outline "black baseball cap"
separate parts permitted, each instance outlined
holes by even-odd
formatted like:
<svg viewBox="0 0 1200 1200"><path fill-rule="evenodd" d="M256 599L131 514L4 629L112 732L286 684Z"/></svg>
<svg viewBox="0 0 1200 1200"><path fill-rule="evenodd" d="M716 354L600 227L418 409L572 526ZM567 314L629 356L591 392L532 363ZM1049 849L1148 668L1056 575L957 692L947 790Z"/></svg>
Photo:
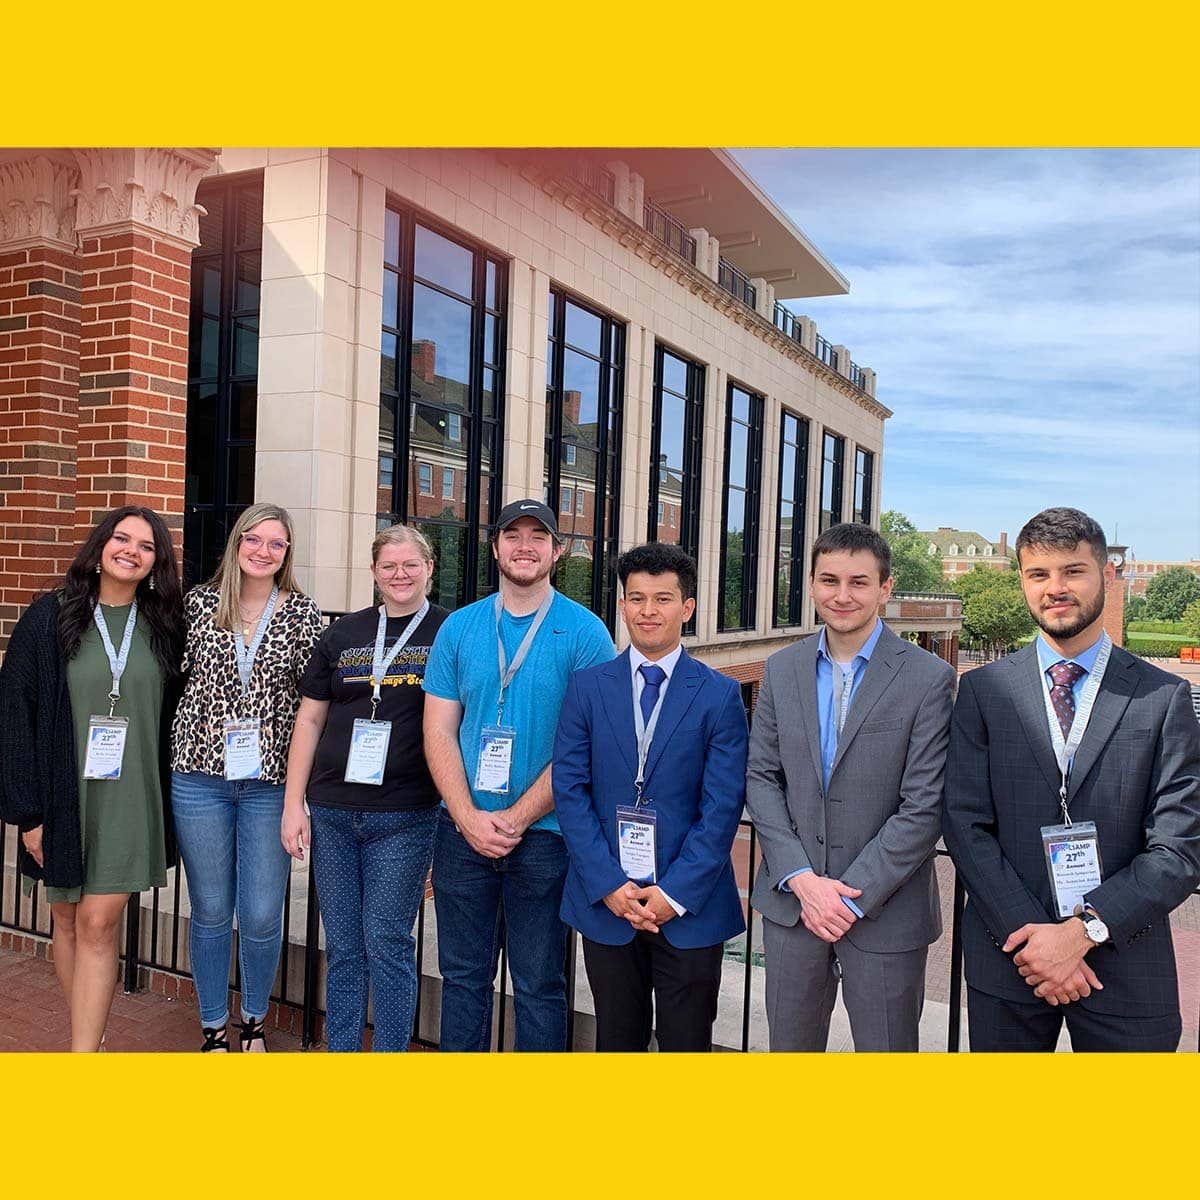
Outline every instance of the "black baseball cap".
<svg viewBox="0 0 1200 1200"><path fill-rule="evenodd" d="M553 537L558 535L555 513L546 504L531 498L511 502L503 507L496 523L497 532L504 530L521 518L528 517L538 521Z"/></svg>

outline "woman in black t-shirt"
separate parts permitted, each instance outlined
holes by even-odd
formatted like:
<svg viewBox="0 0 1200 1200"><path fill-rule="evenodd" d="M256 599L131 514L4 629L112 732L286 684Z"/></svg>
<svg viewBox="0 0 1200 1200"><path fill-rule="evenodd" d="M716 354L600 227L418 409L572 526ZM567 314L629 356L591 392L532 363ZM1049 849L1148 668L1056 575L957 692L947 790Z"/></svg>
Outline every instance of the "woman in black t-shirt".
<svg viewBox="0 0 1200 1200"><path fill-rule="evenodd" d="M290 748L281 836L287 853L302 860L307 846L313 845L312 871L327 937L326 1029L330 1051L360 1051L370 988L374 1015L373 1050L407 1051L412 1035L418 980L412 931L431 863L439 800L423 750L424 671L434 636L449 612L427 600L434 565L429 544L417 529L399 524L379 533L372 546L372 573L383 604L346 615L323 633L300 685L301 703Z"/></svg>

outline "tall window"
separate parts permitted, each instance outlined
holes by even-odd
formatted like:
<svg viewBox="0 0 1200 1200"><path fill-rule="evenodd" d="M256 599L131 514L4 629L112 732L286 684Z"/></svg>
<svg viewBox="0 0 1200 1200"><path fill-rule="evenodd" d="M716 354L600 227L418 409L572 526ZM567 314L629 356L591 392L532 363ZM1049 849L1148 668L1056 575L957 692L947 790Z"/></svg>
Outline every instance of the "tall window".
<svg viewBox="0 0 1200 1200"><path fill-rule="evenodd" d="M843 474L845 439L837 435L827 432L823 435L823 447L821 477L821 506L819 532L823 532L831 526L842 521Z"/></svg>
<svg viewBox="0 0 1200 1200"><path fill-rule="evenodd" d="M853 517L854 522L871 524L873 496L872 491L874 454L858 446L855 456L855 475Z"/></svg>
<svg viewBox="0 0 1200 1200"><path fill-rule="evenodd" d="M722 513L722 539L720 553L720 583L721 603L717 628L722 631L754 628L757 572L759 511L764 398L731 382L727 391L724 495Z"/></svg>
<svg viewBox="0 0 1200 1200"><path fill-rule="evenodd" d="M550 290L547 361L548 367L544 484L547 502L559 497L559 530L570 540L556 570L555 584L558 589L600 615L611 627L615 618L615 569L617 537L618 473L624 361L624 326L591 309L559 289Z"/></svg>
<svg viewBox="0 0 1200 1200"><path fill-rule="evenodd" d="M388 206L385 216L384 277L377 517L380 527L402 520L419 525L434 547L436 563L432 600L453 608L487 591L493 577L488 530L499 506L501 404L506 298L505 262L408 210ZM462 487L445 488L445 479L461 475ZM434 467L439 468L443 487L433 490Z"/></svg>
<svg viewBox="0 0 1200 1200"><path fill-rule="evenodd" d="M243 509L253 502L254 490L263 196L262 178L242 176L202 183L196 201L208 211L199 224L200 243L192 257L186 429L184 524L184 582L189 586L209 576L217 565L230 528Z"/></svg>
<svg viewBox="0 0 1200 1200"><path fill-rule="evenodd" d="M774 603L774 623L778 626L800 625L803 620L803 590L805 567L806 504L808 467L809 422L784 409L781 422L780 469L777 515L776 569Z"/></svg>
<svg viewBox="0 0 1200 1200"><path fill-rule="evenodd" d="M656 345L654 376L654 403L651 440L651 467L648 539L679 545L695 558L698 553L699 518L702 453L704 367L681 356L661 345ZM663 505L663 519L659 519L659 502Z"/></svg>

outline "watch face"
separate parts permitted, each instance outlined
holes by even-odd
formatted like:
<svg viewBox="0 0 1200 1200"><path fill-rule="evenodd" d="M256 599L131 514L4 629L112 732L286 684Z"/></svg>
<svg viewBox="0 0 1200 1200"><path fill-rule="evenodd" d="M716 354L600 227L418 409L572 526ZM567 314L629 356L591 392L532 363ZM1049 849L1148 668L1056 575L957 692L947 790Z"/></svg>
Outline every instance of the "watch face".
<svg viewBox="0 0 1200 1200"><path fill-rule="evenodd" d="M1097 918L1086 920L1085 927L1088 937L1094 942L1098 944L1107 941L1109 936L1109 932L1105 923Z"/></svg>

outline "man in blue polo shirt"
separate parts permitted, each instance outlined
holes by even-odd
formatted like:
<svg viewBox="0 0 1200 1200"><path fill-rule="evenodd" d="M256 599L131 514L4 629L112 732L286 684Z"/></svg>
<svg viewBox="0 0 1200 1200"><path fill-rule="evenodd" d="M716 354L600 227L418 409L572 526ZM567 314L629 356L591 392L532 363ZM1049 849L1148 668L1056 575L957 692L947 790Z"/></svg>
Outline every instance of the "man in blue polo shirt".
<svg viewBox="0 0 1200 1200"><path fill-rule="evenodd" d="M486 1051L490 1046L493 988L501 943L506 944L514 988L517 1050L560 1051L566 1048L565 927L558 916L568 859L554 812L549 768L559 711L571 672L614 658L616 648L598 617L553 589L548 579L563 549L552 510L538 500L512 502L501 511L492 547L500 575L500 591L452 614L439 630L425 671L425 747L430 769L444 804L435 846L433 882L442 990L440 1048L447 1051Z"/></svg>

